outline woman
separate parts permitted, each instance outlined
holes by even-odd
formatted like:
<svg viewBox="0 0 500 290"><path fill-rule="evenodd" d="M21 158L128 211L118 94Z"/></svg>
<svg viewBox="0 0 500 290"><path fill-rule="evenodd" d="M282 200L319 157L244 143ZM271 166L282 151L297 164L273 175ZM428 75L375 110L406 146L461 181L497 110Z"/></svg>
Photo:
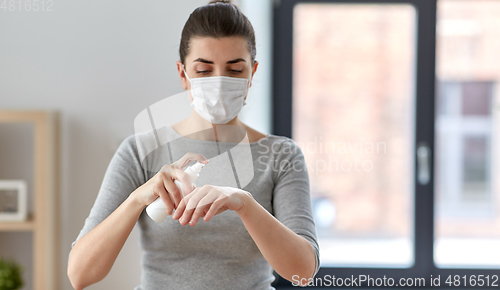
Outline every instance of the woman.
<svg viewBox="0 0 500 290"><path fill-rule="evenodd" d="M143 255L141 285L135 289L272 289L273 269L284 278L295 283L305 283L316 274L319 268L319 251L312 214L308 177L303 154L290 138L263 134L251 128L239 120L237 115L245 103L247 90L257 69L254 31L250 22L235 6L225 1L213 1L209 4L198 8L188 18L183 30L177 67L184 89L189 90L192 112L185 120L157 131L176 142L169 143L168 154L161 148L141 161L134 135L123 141L110 163L94 206L71 250L68 266L68 275L75 289L82 289L101 280L107 275L136 222L140 224ZM244 182L245 177L233 178L219 163L222 155L231 152L242 139L240 134L235 133L235 128L244 132L251 155L247 168L251 168L252 179ZM149 218L144 209L157 198L161 198L171 217L157 224ZM206 164L196 183L205 185L192 188L182 170L191 160ZM180 180L187 194L183 199L173 180ZM146 163L159 161L166 165L155 171ZM237 156L231 156L231 162L240 161Z"/></svg>

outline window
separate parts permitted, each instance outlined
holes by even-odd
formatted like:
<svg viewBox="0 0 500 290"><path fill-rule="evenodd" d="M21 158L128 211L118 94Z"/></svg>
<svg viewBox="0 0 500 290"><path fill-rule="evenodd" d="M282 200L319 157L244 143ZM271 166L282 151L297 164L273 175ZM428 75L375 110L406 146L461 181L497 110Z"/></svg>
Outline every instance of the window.
<svg viewBox="0 0 500 290"><path fill-rule="evenodd" d="M500 93L496 86L500 80L500 21L500 1L457 0L399 1L354 0L350 1L326 0L290 0L277 2L274 13L274 34L273 133L292 137L302 149L309 165L313 206L321 252L321 269L317 276L334 275L338 278L365 275L375 278L391 277L397 280L404 277L425 278L425 287L430 287L430 277L441 276L441 286L465 289L471 286L465 283L447 285L445 280L456 275L499 275L496 269L500 263L500 252L494 248L500 243L499 193L498 169L500 164L498 150ZM291 285L283 279L276 283L277 288Z"/></svg>

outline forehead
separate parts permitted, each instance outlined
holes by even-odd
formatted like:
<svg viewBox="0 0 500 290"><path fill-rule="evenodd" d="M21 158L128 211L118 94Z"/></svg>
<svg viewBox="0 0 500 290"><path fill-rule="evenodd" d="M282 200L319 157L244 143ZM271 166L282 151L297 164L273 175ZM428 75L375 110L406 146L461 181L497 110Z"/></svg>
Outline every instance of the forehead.
<svg viewBox="0 0 500 290"><path fill-rule="evenodd" d="M225 37L221 38L205 37L194 37L190 39L189 48L189 53L186 57L187 62L192 62L194 59L201 58L216 62L220 61L224 62L239 58L250 60L250 53L248 49L248 45L246 39L242 37Z"/></svg>

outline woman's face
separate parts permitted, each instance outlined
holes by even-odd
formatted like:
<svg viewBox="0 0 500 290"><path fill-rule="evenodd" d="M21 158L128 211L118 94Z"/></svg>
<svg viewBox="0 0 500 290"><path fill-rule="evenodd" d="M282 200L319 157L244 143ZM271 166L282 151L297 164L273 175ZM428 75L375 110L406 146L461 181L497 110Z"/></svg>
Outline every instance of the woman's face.
<svg viewBox="0 0 500 290"><path fill-rule="evenodd" d="M226 37L222 38L202 37L195 37L190 40L189 47L189 53L185 59L185 71L190 79L201 77L220 76L225 76L239 78L245 78L250 79L249 86L251 85L251 79L257 68L258 63L252 64L251 57L246 39L242 37ZM184 89L190 89L190 83L186 78L183 69L182 62L178 61L177 66L178 70Z"/></svg>

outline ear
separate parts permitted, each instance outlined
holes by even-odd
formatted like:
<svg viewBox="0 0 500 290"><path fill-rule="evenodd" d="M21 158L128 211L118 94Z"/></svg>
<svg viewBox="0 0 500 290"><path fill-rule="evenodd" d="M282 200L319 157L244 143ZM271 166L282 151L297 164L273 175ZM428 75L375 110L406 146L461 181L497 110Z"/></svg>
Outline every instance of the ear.
<svg viewBox="0 0 500 290"><path fill-rule="evenodd" d="M252 83L253 77L256 71L258 66L258 62L256 60L255 62L252 69L252 73L249 83L249 87L251 87Z"/></svg>
<svg viewBox="0 0 500 290"><path fill-rule="evenodd" d="M183 88L186 90L188 89L188 81L186 77L183 69L183 65L181 61L177 61L176 63L178 72L180 77L180 79L182 83Z"/></svg>

